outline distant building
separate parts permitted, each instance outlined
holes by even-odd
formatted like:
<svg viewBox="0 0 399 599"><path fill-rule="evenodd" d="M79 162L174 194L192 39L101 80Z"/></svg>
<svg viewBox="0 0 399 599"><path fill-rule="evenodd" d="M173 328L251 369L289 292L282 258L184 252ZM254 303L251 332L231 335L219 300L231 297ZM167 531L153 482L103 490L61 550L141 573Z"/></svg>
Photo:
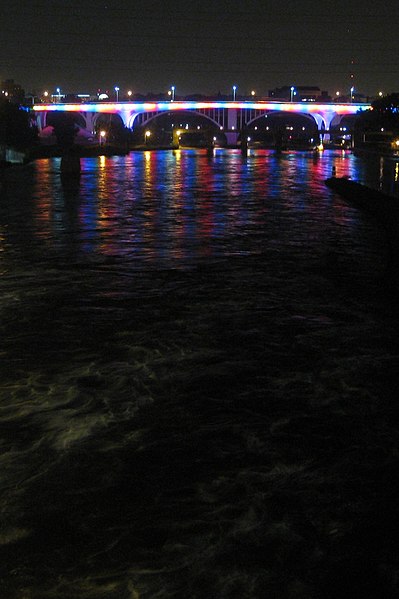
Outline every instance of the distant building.
<svg viewBox="0 0 399 599"><path fill-rule="evenodd" d="M327 91L322 91L318 86L282 86L284 87L276 88L273 90L269 90L269 97L276 100L287 101L316 102L328 102L332 100Z"/></svg>
<svg viewBox="0 0 399 599"><path fill-rule="evenodd" d="M1 97L7 98L10 101L14 103L21 104L24 102L25 92L21 85L17 83L12 79L7 79L1 82L0 87L0 91Z"/></svg>

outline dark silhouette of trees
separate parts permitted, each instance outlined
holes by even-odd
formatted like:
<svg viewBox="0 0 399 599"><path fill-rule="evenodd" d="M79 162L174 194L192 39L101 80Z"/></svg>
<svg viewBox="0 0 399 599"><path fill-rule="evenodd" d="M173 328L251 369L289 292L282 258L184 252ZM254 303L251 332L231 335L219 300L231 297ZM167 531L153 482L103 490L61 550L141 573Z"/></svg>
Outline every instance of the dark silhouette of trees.
<svg viewBox="0 0 399 599"><path fill-rule="evenodd" d="M37 128L32 125L29 112L22 108L18 105L6 100L0 99L0 145L8 146L21 151L28 149L37 142Z"/></svg>
<svg viewBox="0 0 399 599"><path fill-rule="evenodd" d="M385 130L391 132L394 137L399 135L399 93L393 93L377 99L372 102L370 110L364 111L357 115L355 126L356 134L360 134L368 132Z"/></svg>
<svg viewBox="0 0 399 599"><path fill-rule="evenodd" d="M78 130L75 115L67 112L64 112L53 115L52 125L54 129L54 134L56 138L59 148L66 150L74 146L75 136Z"/></svg>

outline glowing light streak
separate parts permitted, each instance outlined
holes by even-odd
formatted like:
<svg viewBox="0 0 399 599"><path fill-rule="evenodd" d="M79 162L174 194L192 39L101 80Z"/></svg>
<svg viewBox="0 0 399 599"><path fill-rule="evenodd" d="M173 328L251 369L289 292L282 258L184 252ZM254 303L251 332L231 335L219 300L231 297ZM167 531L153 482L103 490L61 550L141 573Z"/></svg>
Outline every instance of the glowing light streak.
<svg viewBox="0 0 399 599"><path fill-rule="evenodd" d="M370 108L370 104L363 103L339 104L335 103L327 104L306 103L298 102L264 102L260 101L254 102L220 102L216 101L204 102L179 101L172 104L168 102L139 103L135 102L122 103L104 102L98 103L42 104L34 105L33 110L37 112L62 111L77 112L98 112L117 113L123 111L134 113L154 111L169 111L215 109L242 109L272 111L279 111L303 113L319 113L354 114L359 110L365 110Z"/></svg>

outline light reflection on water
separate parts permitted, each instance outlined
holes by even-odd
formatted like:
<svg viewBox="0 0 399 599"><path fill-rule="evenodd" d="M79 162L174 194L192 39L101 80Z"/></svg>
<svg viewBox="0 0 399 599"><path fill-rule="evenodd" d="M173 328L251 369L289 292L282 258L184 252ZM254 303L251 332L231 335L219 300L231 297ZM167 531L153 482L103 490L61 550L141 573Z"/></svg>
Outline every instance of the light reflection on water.
<svg viewBox="0 0 399 599"><path fill-rule="evenodd" d="M148 264L173 264L177 266L184 262L214 256L256 252L256 238L265 226L270 228L271 237L280 235L282 227L289 236L289 228L281 219L295 219L299 214L316 233L324 211L328 210L332 195L324 186L324 179L330 176L334 165L338 176L346 176L358 179L364 177L364 163L348 153L326 153L316 156L306 153L290 153L279 155L269 151L253 150L244 159L239 151L216 150L211 157L204 151L179 150L172 152L155 152L133 153L125 157L82 158L82 177L76 188L62 185L59 174L60 159L40 160L12 178L8 185L10 203L15 196L14 212L17 224L14 233L13 251L26 253L31 243L33 249L81 260L91 256L143 261ZM352 218L352 211L338 202L335 218Z"/></svg>

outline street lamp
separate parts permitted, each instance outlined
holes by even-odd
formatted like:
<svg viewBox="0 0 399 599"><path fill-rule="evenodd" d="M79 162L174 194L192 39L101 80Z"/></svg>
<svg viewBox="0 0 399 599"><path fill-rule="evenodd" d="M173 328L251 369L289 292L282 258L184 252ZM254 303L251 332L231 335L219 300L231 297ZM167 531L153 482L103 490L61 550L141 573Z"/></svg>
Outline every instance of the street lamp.
<svg viewBox="0 0 399 599"><path fill-rule="evenodd" d="M234 84L232 88L233 92L233 101L236 101L236 96L237 86L235 85Z"/></svg>
<svg viewBox="0 0 399 599"><path fill-rule="evenodd" d="M118 102L119 98L119 89L121 89L117 86L115 86L115 89L114 87L116 94L116 102Z"/></svg>
<svg viewBox="0 0 399 599"><path fill-rule="evenodd" d="M55 90L57 91L58 99L58 103L60 103L61 99L60 89L59 87Z"/></svg>
<svg viewBox="0 0 399 599"><path fill-rule="evenodd" d="M106 131L102 130L100 132L100 138L99 140L100 146L104 144L105 142Z"/></svg>
<svg viewBox="0 0 399 599"><path fill-rule="evenodd" d="M353 85L350 90L350 99L351 103L353 102L354 92L355 89Z"/></svg>
<svg viewBox="0 0 399 599"><path fill-rule="evenodd" d="M170 96L171 94L171 101L173 102L175 99L175 86L171 86L171 90L169 91L171 91Z"/></svg>
<svg viewBox="0 0 399 599"><path fill-rule="evenodd" d="M293 97L295 94L295 90L294 86L291 86L290 91L290 99L291 103L293 101Z"/></svg>
<svg viewBox="0 0 399 599"><path fill-rule="evenodd" d="M144 139L146 145L147 143L147 141L151 135L151 131L147 130L146 129Z"/></svg>
<svg viewBox="0 0 399 599"><path fill-rule="evenodd" d="M131 100L132 92L131 90L128 90L127 94L129 98L129 100Z"/></svg>
<svg viewBox="0 0 399 599"><path fill-rule="evenodd" d="M383 92L381 91L379 91L379 95L378 93L379 97L381 97L383 96Z"/></svg>
<svg viewBox="0 0 399 599"><path fill-rule="evenodd" d="M251 92L251 96L254 98L256 94L255 90L252 90Z"/></svg>

